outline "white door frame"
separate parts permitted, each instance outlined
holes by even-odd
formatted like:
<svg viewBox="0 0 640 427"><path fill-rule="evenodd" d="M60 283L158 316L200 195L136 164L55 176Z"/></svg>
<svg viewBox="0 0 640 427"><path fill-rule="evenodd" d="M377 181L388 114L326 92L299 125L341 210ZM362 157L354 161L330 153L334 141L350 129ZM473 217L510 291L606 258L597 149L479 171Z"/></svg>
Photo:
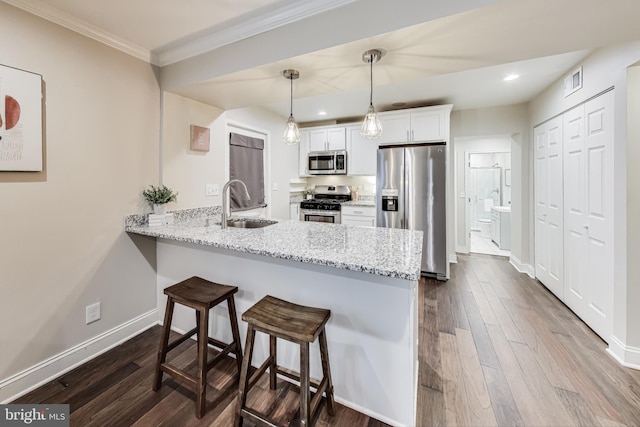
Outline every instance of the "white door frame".
<svg viewBox="0 0 640 427"><path fill-rule="evenodd" d="M465 207L461 213L458 207L459 203L454 203L454 218L455 222L454 233L456 251L468 254L470 251L470 216L468 196L466 190L468 187L467 180L469 174L467 170L469 162L469 154L484 153L511 153L511 146L512 136L508 134L501 134L497 135L481 135L469 137L458 137L454 138L454 156L455 160L454 167L454 192L456 199L465 198ZM487 149L455 150L456 145L473 141L494 140L500 140L502 139L509 141L508 149L506 150L495 145L487 146ZM464 216L464 222L465 236L463 245L458 245L459 237L459 232L458 223L460 219L460 214ZM458 178L461 171L464 178L460 181ZM463 164L460 163L460 156L463 156Z"/></svg>

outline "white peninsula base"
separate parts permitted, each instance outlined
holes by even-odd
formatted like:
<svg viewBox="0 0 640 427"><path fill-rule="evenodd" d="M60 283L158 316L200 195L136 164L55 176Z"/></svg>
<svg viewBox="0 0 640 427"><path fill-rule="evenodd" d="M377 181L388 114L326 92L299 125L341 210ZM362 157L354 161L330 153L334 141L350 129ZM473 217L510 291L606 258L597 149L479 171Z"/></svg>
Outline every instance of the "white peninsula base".
<svg viewBox="0 0 640 427"><path fill-rule="evenodd" d="M236 301L243 347L247 328L240 318L242 313L267 294L299 304L331 309L332 315L326 327L331 367L336 400L340 403L392 425L410 426L415 424L417 383L417 281L401 279L300 262L158 238L157 245L158 291L158 305L162 322L166 300L163 289L184 279L196 275L215 282L239 286ZM222 340L231 340L226 308L224 304L213 309L211 316L210 335ZM299 348L279 339L278 346L278 363L287 368L299 371ZM184 332L194 326L194 312L177 305L172 326ZM268 337L257 333L253 364L258 367L268 354ZM311 374L314 379L322 376L317 342L311 346Z"/></svg>

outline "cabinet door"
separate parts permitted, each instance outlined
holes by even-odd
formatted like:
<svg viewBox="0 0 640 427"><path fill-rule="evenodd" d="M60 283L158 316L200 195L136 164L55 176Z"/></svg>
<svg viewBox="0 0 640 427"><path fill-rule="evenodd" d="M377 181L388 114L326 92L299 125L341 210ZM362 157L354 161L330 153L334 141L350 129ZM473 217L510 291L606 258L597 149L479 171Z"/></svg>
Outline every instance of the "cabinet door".
<svg viewBox="0 0 640 427"><path fill-rule="evenodd" d="M426 141L442 141L446 139L445 122L445 111L421 111L411 113L411 127L410 140L415 142Z"/></svg>
<svg viewBox="0 0 640 427"><path fill-rule="evenodd" d="M492 212L491 221L491 238L496 244L500 245L500 216L494 212Z"/></svg>
<svg viewBox="0 0 640 427"><path fill-rule="evenodd" d="M405 143L409 141L410 127L410 115L407 111L402 113L394 113L382 115L379 116L382 128L382 134L377 141L380 144Z"/></svg>
<svg viewBox="0 0 640 427"><path fill-rule="evenodd" d="M343 215L341 219L341 223L345 225L358 226L364 226L371 227L375 226L375 218L369 217Z"/></svg>
<svg viewBox="0 0 640 427"><path fill-rule="evenodd" d="M316 129L309 131L309 152L318 151L327 151L327 129Z"/></svg>
<svg viewBox="0 0 640 427"><path fill-rule="evenodd" d="M370 140L363 138L360 134L360 126L347 127L348 142L347 147L348 152L347 157L348 166L347 171L348 175L363 175L372 176L376 175L377 155L378 143L374 140Z"/></svg>
<svg viewBox="0 0 640 427"><path fill-rule="evenodd" d="M294 203L290 204L290 219L293 220L299 220L299 212L300 204L298 203Z"/></svg>
<svg viewBox="0 0 640 427"><path fill-rule="evenodd" d="M346 150L346 133L344 127L337 128L332 128L327 130L327 150Z"/></svg>
<svg viewBox="0 0 640 427"><path fill-rule="evenodd" d="M309 143L310 131L301 131L301 140L299 144L299 177L309 176L307 172L307 157L309 150Z"/></svg>

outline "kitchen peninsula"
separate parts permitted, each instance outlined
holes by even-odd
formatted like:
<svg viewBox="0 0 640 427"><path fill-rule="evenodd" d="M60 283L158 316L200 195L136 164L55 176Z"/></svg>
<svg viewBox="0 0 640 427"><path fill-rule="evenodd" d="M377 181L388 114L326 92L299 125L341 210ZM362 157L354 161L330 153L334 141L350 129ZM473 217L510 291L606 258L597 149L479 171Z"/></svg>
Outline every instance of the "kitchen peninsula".
<svg viewBox="0 0 640 427"><path fill-rule="evenodd" d="M267 294L300 304L328 308L332 314L327 326L327 336L336 401L393 425L415 425L417 366L417 295L422 245L422 232L414 231L294 221L286 220L262 228L244 229L230 227L223 231L220 226L220 208L214 207L174 212L175 223L167 226L149 227L141 214L125 217L125 229L133 239L142 239L141 235L157 238L157 287L159 319L163 319L164 301L163 289L188 277L197 275L212 281L239 286L236 302L238 312L242 313ZM212 310L212 336L225 340L230 339L226 309L220 306ZM298 347L279 341L279 361L284 367L297 370L299 358ZM173 326L184 331L193 327L193 312L176 308ZM258 334L254 354L254 365L259 365L268 353L268 337ZM312 378L321 378L319 353L312 348L310 365ZM241 337L246 335L246 324L240 322Z"/></svg>

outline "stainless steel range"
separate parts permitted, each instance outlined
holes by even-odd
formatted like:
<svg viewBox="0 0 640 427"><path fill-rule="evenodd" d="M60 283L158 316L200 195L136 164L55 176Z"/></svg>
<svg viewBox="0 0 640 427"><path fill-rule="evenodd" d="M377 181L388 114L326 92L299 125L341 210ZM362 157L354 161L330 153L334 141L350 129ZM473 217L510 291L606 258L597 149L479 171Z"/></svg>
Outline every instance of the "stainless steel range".
<svg viewBox="0 0 640 427"><path fill-rule="evenodd" d="M320 222L340 224L341 220L341 203L351 200L350 191L348 186L340 185L334 186L316 186L314 192L314 198L310 200L305 200L301 202L300 208L300 220L305 221Z"/></svg>

